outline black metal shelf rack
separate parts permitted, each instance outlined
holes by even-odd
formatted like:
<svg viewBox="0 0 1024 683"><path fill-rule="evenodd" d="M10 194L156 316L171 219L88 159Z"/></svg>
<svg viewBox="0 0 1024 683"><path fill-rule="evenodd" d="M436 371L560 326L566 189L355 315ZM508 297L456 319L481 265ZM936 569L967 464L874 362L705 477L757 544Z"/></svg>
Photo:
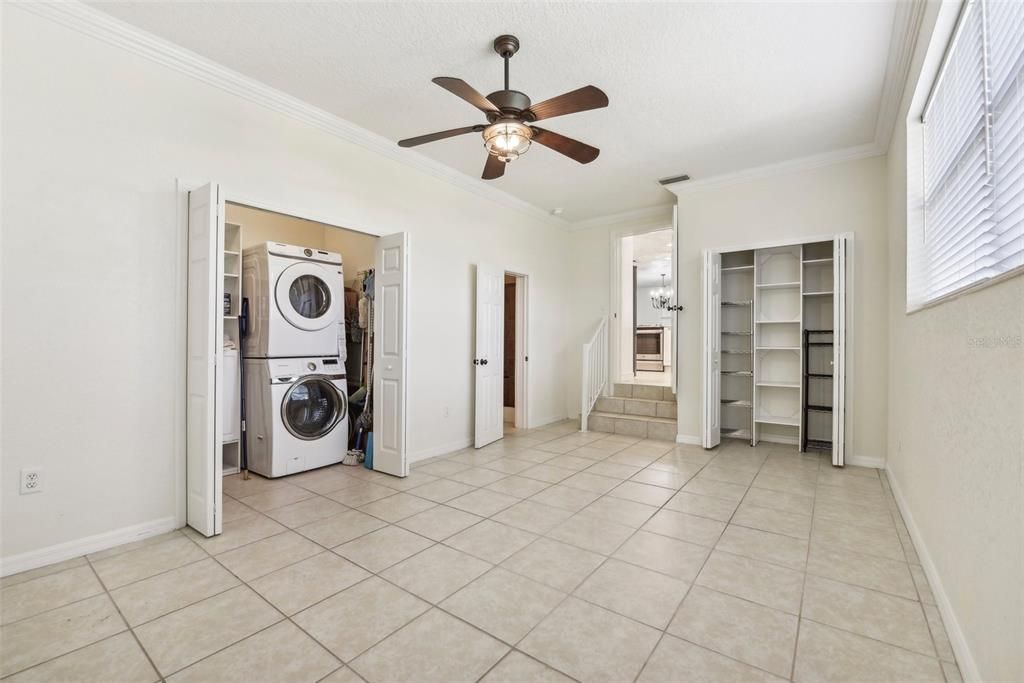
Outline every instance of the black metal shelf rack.
<svg viewBox="0 0 1024 683"><path fill-rule="evenodd" d="M811 372L810 349L816 348L834 347L833 330L817 330L805 329L803 333L803 377L804 389L802 393L803 422L801 452L809 449L820 450L832 450L833 440L815 439L808 438L809 416L810 412L832 413L832 406L818 405L809 403L810 385L811 380L825 381L833 379L833 375L829 373ZM827 334L828 340L822 340Z"/></svg>

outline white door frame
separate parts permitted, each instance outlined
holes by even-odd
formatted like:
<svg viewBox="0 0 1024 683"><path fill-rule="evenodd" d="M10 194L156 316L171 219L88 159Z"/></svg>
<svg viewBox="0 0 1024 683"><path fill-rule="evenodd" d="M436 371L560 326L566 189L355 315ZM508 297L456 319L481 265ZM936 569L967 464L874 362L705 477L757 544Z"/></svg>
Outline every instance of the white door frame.
<svg viewBox="0 0 1024 683"><path fill-rule="evenodd" d="M640 235L666 230L673 230L673 256L677 254L678 234L674 219L670 219L668 223L661 223L622 228L609 233L610 272L609 311L609 383L618 383L623 375L623 370L620 366L622 323L620 315L623 306L622 295L621 261L622 255L621 241L625 237ZM672 284L675 298L674 303L679 300L678 284L678 259L674 259L672 264L673 276ZM678 329L678 311L673 317L672 344L677 344L679 338ZM677 376L678 370L673 370L673 376Z"/></svg>
<svg viewBox="0 0 1024 683"><path fill-rule="evenodd" d="M176 427L174 431L175 465L174 469L175 519L177 527L185 526L187 521L186 434L187 388L186 375L187 363L185 334L177 340L176 357L179 369L175 389L176 401L171 409ZM175 178L175 221L178 232L178 246L176 256L176 285L177 299L174 312L178 320L183 322L183 328L187 328L187 277L189 201L188 193L211 182L185 178ZM281 204L220 184L223 201L258 209L313 221L333 226L379 238L394 233L394 229L360 228L348 227L357 223L342 216L324 215L301 206ZM407 305L403 322L408 330L409 310ZM406 418L406 433L402 438L408 449ZM406 367L406 386L408 386L408 367Z"/></svg>
<svg viewBox="0 0 1024 683"><path fill-rule="evenodd" d="M845 283L844 338L836 348L843 348L843 387L845 391L842 413L843 423L841 430L843 438L843 457L847 459L846 453L855 453L853 431L846 428L854 421L856 403L853 399L856 389L854 378L854 354L856 326L853 322L855 283L856 270L854 266L856 247L854 232L844 232L783 238L752 243L729 245L705 249L706 252L717 253L766 249L818 242L834 242L841 238L845 243ZM707 393L701 391L701 411L707 411Z"/></svg>

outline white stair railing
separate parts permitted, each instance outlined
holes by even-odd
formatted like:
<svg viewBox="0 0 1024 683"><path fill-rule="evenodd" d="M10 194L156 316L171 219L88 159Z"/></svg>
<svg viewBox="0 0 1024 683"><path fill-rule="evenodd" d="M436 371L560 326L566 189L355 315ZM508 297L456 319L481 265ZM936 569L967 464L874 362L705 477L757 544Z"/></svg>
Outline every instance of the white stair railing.
<svg viewBox="0 0 1024 683"><path fill-rule="evenodd" d="M581 399L581 431L587 432L588 417L598 398L601 394L608 380L608 320L606 316L599 321L596 329L588 341L583 345L582 364Z"/></svg>

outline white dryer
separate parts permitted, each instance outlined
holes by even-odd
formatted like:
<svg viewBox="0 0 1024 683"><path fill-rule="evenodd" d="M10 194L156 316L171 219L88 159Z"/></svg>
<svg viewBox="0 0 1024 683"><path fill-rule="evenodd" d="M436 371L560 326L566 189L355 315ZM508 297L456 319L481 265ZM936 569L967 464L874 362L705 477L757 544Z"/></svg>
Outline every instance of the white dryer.
<svg viewBox="0 0 1024 683"><path fill-rule="evenodd" d="M268 242L246 249L242 255L243 295L249 299L250 330L243 344L243 356L249 358L332 356L345 355L344 328L343 271L342 256L337 253L272 242Z"/></svg>
<svg viewBox="0 0 1024 683"><path fill-rule="evenodd" d="M246 428L249 469L266 477L279 477L340 462L347 451L349 430L347 391L344 364L338 357L324 358L245 359L244 364L246 376L245 392L247 409Z"/></svg>

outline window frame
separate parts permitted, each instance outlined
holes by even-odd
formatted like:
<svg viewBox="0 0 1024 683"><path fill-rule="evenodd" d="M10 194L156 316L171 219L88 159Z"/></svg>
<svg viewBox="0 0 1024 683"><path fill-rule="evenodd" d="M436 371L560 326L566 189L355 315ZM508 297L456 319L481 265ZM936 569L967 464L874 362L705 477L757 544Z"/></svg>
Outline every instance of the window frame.
<svg viewBox="0 0 1024 683"><path fill-rule="evenodd" d="M925 214L925 198L924 145L925 127L923 116L944 67L963 16L972 2L981 0L965 0L959 3L941 3L913 94L906 122L906 195L907 203L906 226L906 313L910 314L927 309L1024 274L1024 265L970 283L928 299L926 293L930 264L927 257L928 245L925 238L928 230ZM991 135L991 120L987 123L986 135Z"/></svg>

